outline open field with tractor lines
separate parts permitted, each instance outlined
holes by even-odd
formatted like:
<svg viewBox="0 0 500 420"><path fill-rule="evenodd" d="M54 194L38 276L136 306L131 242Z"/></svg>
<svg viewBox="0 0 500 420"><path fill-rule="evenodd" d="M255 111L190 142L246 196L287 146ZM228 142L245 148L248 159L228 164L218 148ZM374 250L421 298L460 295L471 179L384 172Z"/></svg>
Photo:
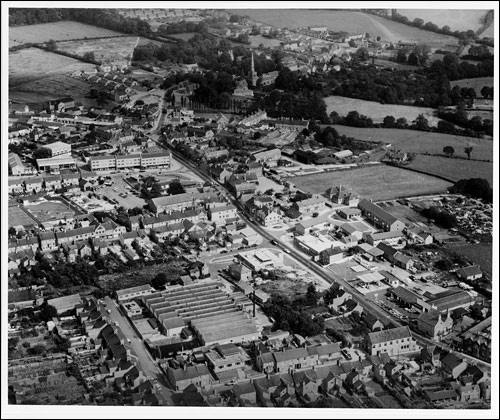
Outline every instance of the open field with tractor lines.
<svg viewBox="0 0 500 420"><path fill-rule="evenodd" d="M424 174L420 174L400 168L384 165L373 165L373 166L341 171L334 171L302 176L294 177L292 181L298 189L314 194L323 193L333 185L348 185L362 197L369 197L375 200L386 200L422 194L428 194L445 192L452 184L443 180Z"/></svg>
<svg viewBox="0 0 500 420"><path fill-rule="evenodd" d="M9 27L9 48L18 45L29 43L42 43L50 40L59 41L79 39L89 38L122 36L124 34L107 29L89 25L73 21L61 21L57 22L13 27Z"/></svg>

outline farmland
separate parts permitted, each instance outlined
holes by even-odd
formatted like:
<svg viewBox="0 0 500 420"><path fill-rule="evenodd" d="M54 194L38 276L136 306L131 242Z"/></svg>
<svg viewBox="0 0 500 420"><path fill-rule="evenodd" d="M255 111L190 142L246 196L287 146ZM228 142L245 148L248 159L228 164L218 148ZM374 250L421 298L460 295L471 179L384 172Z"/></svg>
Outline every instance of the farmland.
<svg viewBox="0 0 500 420"><path fill-rule="evenodd" d="M183 41L187 41L192 38L195 34L194 32L186 32L188 33L170 34L169 37L170 37L182 40Z"/></svg>
<svg viewBox="0 0 500 420"><path fill-rule="evenodd" d="M491 185L493 182L493 164L490 162L481 162L464 159L458 159L426 155L417 155L413 161L408 166L415 169L434 175L442 176L453 181L457 181L461 179L476 178L483 178L488 180ZM474 158L474 149L471 155Z"/></svg>
<svg viewBox="0 0 500 420"><path fill-rule="evenodd" d="M294 177L292 182L300 189L315 194L324 192L333 185L348 185L362 197L369 197L375 200L386 200L408 196L444 192L452 184L428 175L419 174L399 168L383 165L372 165L374 166L343 171L323 173Z"/></svg>
<svg viewBox="0 0 500 420"><path fill-rule="evenodd" d="M432 47L443 47L443 45L457 45L457 39L447 36L407 26L390 20L356 11L320 10L302 10L264 9L233 9L229 12L248 16L253 20L277 27L294 28L312 26L324 26L334 31L343 31L354 34L368 32L372 38L379 36L384 40L391 42L406 41L410 42L425 43Z"/></svg>
<svg viewBox="0 0 500 420"><path fill-rule="evenodd" d="M327 109L326 111L328 116L332 111L336 111L340 116L345 116L351 111L357 111L361 114L371 118L374 123L381 123L386 116L391 115L395 118L406 118L409 124L416 119L419 114L423 114L428 121L430 126L435 126L440 119L434 116L435 111L431 108L409 106L403 105L398 105L380 104L376 102L369 101L332 95L324 98Z"/></svg>
<svg viewBox="0 0 500 420"><path fill-rule="evenodd" d="M485 160L492 160L493 156L493 142L489 139L476 138L450 135L439 133L432 133L412 130L377 128L363 128L335 125L334 128L340 135L344 135L361 140L380 142L391 144L396 148L407 152L437 154L443 154L443 149L446 145L455 148L455 154L460 156L465 157L464 148L469 145L475 148L470 159Z"/></svg>
<svg viewBox="0 0 500 420"><path fill-rule="evenodd" d="M59 74L64 74L79 70L89 70L95 67L94 65L56 54L35 48L30 48L14 52L9 54L9 84L11 88L21 84L28 83L43 78Z"/></svg>
<svg viewBox="0 0 500 420"><path fill-rule="evenodd" d="M476 92L477 97L482 97L481 90L484 86L493 87L494 83L493 77L480 77L482 78L463 79L449 82L452 89L456 84L460 87L474 88Z"/></svg>
<svg viewBox="0 0 500 420"><path fill-rule="evenodd" d="M127 62L131 59L133 52L139 41L139 37L120 37L118 38L70 41L60 42L57 45L58 50L78 55L82 57L87 53L93 52L96 60L100 62L107 63Z"/></svg>
<svg viewBox="0 0 500 420"><path fill-rule="evenodd" d="M430 21L440 27L447 25L453 31L466 31L470 29L477 31L482 25L480 20L487 12L487 10L471 9L467 10L451 9L397 9L397 11L400 15L405 16L412 22L416 17L422 19L426 22Z"/></svg>
<svg viewBox="0 0 500 420"><path fill-rule="evenodd" d="M61 21L57 22L15 27L9 27L9 47L29 43L39 43L46 42L50 40L59 41L78 39L102 37L112 37L121 36L122 34L114 31L77 22L71 21Z"/></svg>

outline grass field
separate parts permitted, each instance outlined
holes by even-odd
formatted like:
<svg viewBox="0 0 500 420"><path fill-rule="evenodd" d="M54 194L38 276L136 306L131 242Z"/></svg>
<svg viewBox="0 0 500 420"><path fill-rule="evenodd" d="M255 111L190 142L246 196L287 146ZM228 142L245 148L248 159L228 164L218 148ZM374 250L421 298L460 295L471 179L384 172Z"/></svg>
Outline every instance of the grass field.
<svg viewBox="0 0 500 420"><path fill-rule="evenodd" d="M9 99L20 102L33 103L46 101L51 99L55 99L66 96L70 96L81 103L86 107L94 107L98 104L95 99L91 99L86 97L90 93L91 85L82 79L74 78L67 75L61 74L37 80L10 88L9 93ZM111 100L109 103L112 104Z"/></svg>
<svg viewBox="0 0 500 420"><path fill-rule="evenodd" d="M124 37L104 39L86 40L59 42L57 45L58 50L78 55L83 57L85 53L93 52L96 60L105 63L128 62L131 58L134 50L139 41L138 37Z"/></svg>
<svg viewBox="0 0 500 420"><path fill-rule="evenodd" d="M406 16L411 22L416 18L422 18L426 23L430 21L440 27L447 25L453 31L457 30L464 31L471 29L475 31L479 29L482 25L480 21L481 17L487 13L487 10L471 9L399 9L398 7L397 12L403 16Z"/></svg>
<svg viewBox="0 0 500 420"><path fill-rule="evenodd" d="M42 223L49 221L64 219L66 217L72 217L76 213L60 201L48 201L39 204L27 206L26 209L28 211L38 220Z"/></svg>
<svg viewBox="0 0 500 420"><path fill-rule="evenodd" d="M442 154L444 146L452 146L455 150L455 154L459 156L466 157L464 153L464 148L469 145L473 147L472 159L485 160L493 160L493 141L489 139L483 139L451 135L439 133L430 133L412 130L377 128L363 128L335 125L334 128L340 135L344 135L361 140L381 142L391 144L397 149L409 152L419 153Z"/></svg>
<svg viewBox="0 0 500 420"><path fill-rule="evenodd" d="M89 70L95 67L94 65L70 58L35 48L30 48L14 52L9 54L9 85L11 88L21 84L27 83L54 75L65 74L80 70Z"/></svg>
<svg viewBox="0 0 500 420"><path fill-rule="evenodd" d="M264 44L264 48L272 48L277 47L280 45L281 41L277 39L273 39L264 37L260 35L256 35L258 36L249 36L249 39L252 47L259 47L260 44Z"/></svg>
<svg viewBox="0 0 500 420"><path fill-rule="evenodd" d="M484 86L493 87L494 85L494 81L493 77L480 77L482 78L460 79L462 80L450 81L450 85L452 89L456 84L461 87L474 88L476 92L477 97L482 97L481 90Z"/></svg>
<svg viewBox="0 0 500 420"><path fill-rule="evenodd" d="M8 207L8 227L19 226L23 225L23 226L32 224L36 224L32 218L28 215L20 208L16 206Z"/></svg>
<svg viewBox="0 0 500 420"><path fill-rule="evenodd" d="M51 40L58 41L99 37L108 37L121 36L123 34L107 29L71 21L56 22L41 24L13 27L9 27L9 47L27 43L39 43Z"/></svg>
<svg viewBox="0 0 500 420"><path fill-rule="evenodd" d="M395 118L405 118L410 123L417 118L418 114L423 114L428 121L430 126L435 126L440 119L434 116L435 111L431 108L417 107L402 105L381 104L377 102L363 100L333 95L323 98L327 108L326 111L328 116L332 111L336 111L340 116L345 116L351 111L357 111L361 114L371 118L374 123L381 123L386 116L391 115Z"/></svg>
<svg viewBox="0 0 500 420"><path fill-rule="evenodd" d="M481 269L485 271L491 275L492 271L492 244L490 243L468 244L470 243L461 243L456 245L447 245L447 249L448 248L458 253L463 255L471 260L471 261L480 265Z"/></svg>
<svg viewBox="0 0 500 420"><path fill-rule="evenodd" d="M417 173L403 169L384 165L374 165L374 166L344 171L322 173L304 176L294 177L292 182L300 189L312 193L323 193L333 185L348 185L362 197L371 198L375 200L386 200L408 196L412 196L420 194L427 194L443 192L452 184L434 177Z"/></svg>
<svg viewBox="0 0 500 420"><path fill-rule="evenodd" d="M261 9L231 9L229 12L247 16L259 22L278 27L294 28L312 26L325 26L332 31L343 31L354 34L368 32L373 39L379 36L384 40L391 42L406 41L410 42L425 43L432 47L441 47L446 44L457 45L457 39L452 37L418 29L376 16L363 13L358 11L319 10Z"/></svg>
<svg viewBox="0 0 500 420"><path fill-rule="evenodd" d="M487 179L490 183L491 186L493 182L493 164L489 162L481 162L464 159L452 159L444 157L425 155L417 155L413 162L408 165L410 167L434 175L442 176L453 181L457 181L461 179L476 178L482 178ZM470 156L474 157L474 150Z"/></svg>

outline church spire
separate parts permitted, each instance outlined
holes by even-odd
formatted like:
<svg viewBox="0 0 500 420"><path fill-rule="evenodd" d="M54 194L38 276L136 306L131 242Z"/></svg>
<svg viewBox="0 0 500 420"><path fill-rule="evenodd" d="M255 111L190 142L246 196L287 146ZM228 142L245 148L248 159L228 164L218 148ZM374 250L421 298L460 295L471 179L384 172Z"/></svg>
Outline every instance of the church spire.
<svg viewBox="0 0 500 420"><path fill-rule="evenodd" d="M252 50L251 63L251 71L250 75L252 83L252 86L256 86L258 78L256 71L255 73L254 60L254 54Z"/></svg>

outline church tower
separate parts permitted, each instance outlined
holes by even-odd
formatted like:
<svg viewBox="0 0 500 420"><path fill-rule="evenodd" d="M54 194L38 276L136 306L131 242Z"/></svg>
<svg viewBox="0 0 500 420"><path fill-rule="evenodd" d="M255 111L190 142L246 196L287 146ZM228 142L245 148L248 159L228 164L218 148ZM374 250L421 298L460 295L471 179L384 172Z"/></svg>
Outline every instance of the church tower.
<svg viewBox="0 0 500 420"><path fill-rule="evenodd" d="M257 83L258 77L254 67L254 55L252 51L251 64L251 70L250 75L252 83L252 86L255 87Z"/></svg>

